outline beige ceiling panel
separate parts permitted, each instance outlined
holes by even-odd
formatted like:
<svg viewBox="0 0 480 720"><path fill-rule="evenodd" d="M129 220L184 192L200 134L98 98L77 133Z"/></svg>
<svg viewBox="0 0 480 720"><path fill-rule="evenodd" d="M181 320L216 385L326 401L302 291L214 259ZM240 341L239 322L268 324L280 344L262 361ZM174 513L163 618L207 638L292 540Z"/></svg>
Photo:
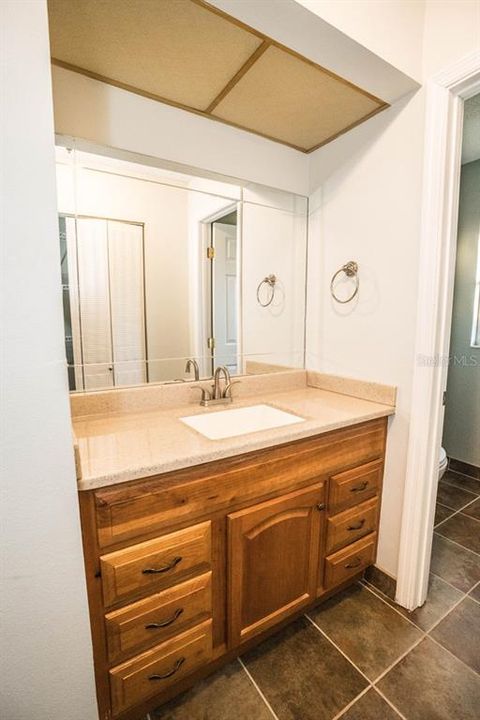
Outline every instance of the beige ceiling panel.
<svg viewBox="0 0 480 720"><path fill-rule="evenodd" d="M276 46L270 46L266 51L212 111L213 116L305 150L309 150L330 139L385 105L344 81L332 76L318 67Z"/></svg>
<svg viewBox="0 0 480 720"><path fill-rule="evenodd" d="M188 0L48 0L52 57L65 63L133 88L197 110L205 110L260 45L263 38Z"/></svg>

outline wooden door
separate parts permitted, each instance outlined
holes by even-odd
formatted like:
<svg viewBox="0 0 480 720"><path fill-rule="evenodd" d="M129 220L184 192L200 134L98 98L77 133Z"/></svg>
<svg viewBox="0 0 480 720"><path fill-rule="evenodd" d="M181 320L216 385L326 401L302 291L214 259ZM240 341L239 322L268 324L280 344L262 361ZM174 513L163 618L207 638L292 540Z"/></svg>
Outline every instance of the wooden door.
<svg viewBox="0 0 480 720"><path fill-rule="evenodd" d="M324 523L325 488L322 481L308 487L228 515L229 571L228 605L229 639L230 645L234 646L260 633L315 599L316 595L320 544Z"/></svg>

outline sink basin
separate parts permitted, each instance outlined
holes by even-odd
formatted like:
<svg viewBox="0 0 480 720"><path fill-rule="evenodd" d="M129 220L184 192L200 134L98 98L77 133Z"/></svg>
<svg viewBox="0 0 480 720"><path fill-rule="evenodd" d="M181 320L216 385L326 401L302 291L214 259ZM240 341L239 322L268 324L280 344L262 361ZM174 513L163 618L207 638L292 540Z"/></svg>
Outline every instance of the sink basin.
<svg viewBox="0 0 480 720"><path fill-rule="evenodd" d="M306 421L305 419L295 415L265 404L260 404L246 407L184 417L180 418L182 422L196 430L209 439L216 440L289 425Z"/></svg>

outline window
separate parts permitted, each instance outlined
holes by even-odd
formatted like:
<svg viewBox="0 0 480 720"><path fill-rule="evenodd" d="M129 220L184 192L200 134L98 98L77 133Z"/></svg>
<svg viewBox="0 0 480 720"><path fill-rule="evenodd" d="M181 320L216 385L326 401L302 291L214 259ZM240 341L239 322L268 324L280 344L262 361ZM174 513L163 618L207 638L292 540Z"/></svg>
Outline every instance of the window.
<svg viewBox="0 0 480 720"><path fill-rule="evenodd" d="M476 280L474 296L473 314L473 318L471 338L471 347L480 347L480 234L479 236L477 250L477 257Z"/></svg>

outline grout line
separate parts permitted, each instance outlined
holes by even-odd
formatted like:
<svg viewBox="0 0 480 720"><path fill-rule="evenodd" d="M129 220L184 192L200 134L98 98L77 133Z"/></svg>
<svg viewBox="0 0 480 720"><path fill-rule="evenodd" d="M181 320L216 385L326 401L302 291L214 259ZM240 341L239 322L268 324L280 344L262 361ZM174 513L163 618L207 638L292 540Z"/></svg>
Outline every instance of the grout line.
<svg viewBox="0 0 480 720"><path fill-rule="evenodd" d="M480 581L479 581L471 588L470 589L466 595L468 597L479 604L480 604L480 600L474 597L471 594L473 590L480 586Z"/></svg>
<svg viewBox="0 0 480 720"><path fill-rule="evenodd" d="M355 697L338 713L331 720L337 720L342 717L343 717L346 712L362 697L368 692L372 689L372 685L370 683Z"/></svg>
<svg viewBox="0 0 480 720"><path fill-rule="evenodd" d="M376 684L384 677L400 662L413 650L422 642L424 641L427 636L427 634L420 630L421 636L413 644L383 671L380 674L373 682L376 690Z"/></svg>
<svg viewBox="0 0 480 720"><path fill-rule="evenodd" d="M442 533L437 533L438 535L449 542L466 551L478 557L480 557L480 553L477 552L465 546L464 546L448 537L441 534ZM434 531L434 535L435 533L437 531Z"/></svg>
<svg viewBox="0 0 480 720"><path fill-rule="evenodd" d="M436 525L434 526L434 530L441 525L449 520L456 515L463 512L467 508L471 505L475 503L479 498L476 496L475 498L464 505L460 509L456 510L445 505L443 506L454 511L450 516L441 521ZM441 505L443 503L437 503ZM475 520L477 518L472 518ZM467 516L470 517L472 516Z"/></svg>
<svg viewBox="0 0 480 720"><path fill-rule="evenodd" d="M480 673L475 670L456 655L450 650L433 637L427 636L429 640L433 642L442 649L444 650L459 662L466 668L476 676L479 677Z"/></svg>
<svg viewBox="0 0 480 720"><path fill-rule="evenodd" d="M457 475L459 475L470 478L471 479L478 480L476 481L480 482L479 478L476 477L468 474L467 473L463 473L460 471L452 469L448 466L448 470L453 473Z"/></svg>
<svg viewBox="0 0 480 720"><path fill-rule="evenodd" d="M394 601L391 601L390 598L386 599L387 597L373 586L370 586L366 581L363 582L367 583L363 586L369 591L411 625L424 634L426 632L417 626L409 617L404 615L395 605Z"/></svg>
<svg viewBox="0 0 480 720"><path fill-rule="evenodd" d="M376 687L373 687L373 690L379 694L383 699L399 716L402 720L407 720L406 716L403 715L400 711L389 699L385 694Z"/></svg>
<svg viewBox="0 0 480 720"><path fill-rule="evenodd" d="M434 575L435 577L439 579L450 587L458 592L466 594L472 590L475 586L475 584L466 592L460 589L452 584L436 573L434 571L430 570L430 574ZM447 539L443 537L445 536L440 536L444 539Z"/></svg>
<svg viewBox="0 0 480 720"><path fill-rule="evenodd" d="M450 609L446 612L436 621L433 624L426 633L428 635L452 612L455 608L463 602L467 594L462 594L462 596L454 603Z"/></svg>
<svg viewBox="0 0 480 720"><path fill-rule="evenodd" d="M320 627L309 615L305 615L306 619L338 650L348 661L367 681L369 685L372 685L372 681L368 677L348 656Z"/></svg>
<svg viewBox="0 0 480 720"><path fill-rule="evenodd" d="M240 657L237 657L237 660L251 682L257 691L266 706L275 720L279 720L278 716L277 716L269 702L257 683L245 665Z"/></svg>

